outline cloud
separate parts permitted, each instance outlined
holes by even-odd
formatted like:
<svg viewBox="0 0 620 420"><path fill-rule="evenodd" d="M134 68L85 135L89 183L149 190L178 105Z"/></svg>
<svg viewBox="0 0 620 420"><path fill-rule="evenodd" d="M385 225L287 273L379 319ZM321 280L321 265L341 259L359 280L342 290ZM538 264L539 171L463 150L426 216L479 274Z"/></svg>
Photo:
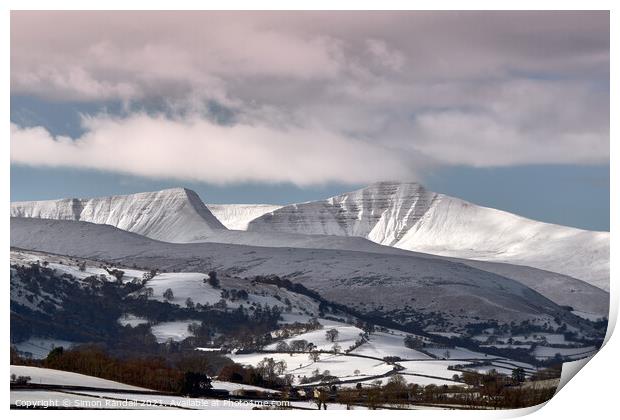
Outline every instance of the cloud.
<svg viewBox="0 0 620 420"><path fill-rule="evenodd" d="M79 101L90 104L114 100L129 104L119 116L93 114L84 118L86 133L78 139L52 138L43 128L12 127L12 161L23 164L77 166L132 173L147 176L222 182L260 181L269 182L291 181L300 185L333 181L358 183L383 178L416 177L431 165L501 166L540 163L603 163L609 160L609 12L74 12L18 12L11 12L11 94L38 96L52 102ZM133 112L154 103L166 103L165 116ZM227 115L215 125L214 108ZM116 156L110 163L100 156Z"/></svg>
<svg viewBox="0 0 620 420"><path fill-rule="evenodd" d="M248 182L263 182L270 183L289 182L300 186L338 181L347 183L370 182L385 178L396 179L415 179L414 165L396 153L366 142L343 137L317 128L275 128L262 125L239 124L232 126L224 126L195 117L179 120L143 114L136 114L120 119L103 116L84 120L86 132L81 138L55 137L42 127L25 128L11 124L11 161L18 164L54 167L76 167L118 172L148 177L210 182L217 184Z"/></svg>

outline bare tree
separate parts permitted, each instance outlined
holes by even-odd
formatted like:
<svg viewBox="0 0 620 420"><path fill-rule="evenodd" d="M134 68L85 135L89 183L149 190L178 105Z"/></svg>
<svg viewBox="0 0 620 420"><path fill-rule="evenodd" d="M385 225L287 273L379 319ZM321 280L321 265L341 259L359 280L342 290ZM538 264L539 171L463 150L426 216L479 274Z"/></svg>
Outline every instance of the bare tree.
<svg viewBox="0 0 620 420"><path fill-rule="evenodd" d="M339 335L339 333L337 329L336 329L333 328L326 331L325 336L328 341L335 342Z"/></svg>
<svg viewBox="0 0 620 420"><path fill-rule="evenodd" d="M311 362L316 362L320 360L320 354L318 351L314 350L309 353L309 360L313 361Z"/></svg>

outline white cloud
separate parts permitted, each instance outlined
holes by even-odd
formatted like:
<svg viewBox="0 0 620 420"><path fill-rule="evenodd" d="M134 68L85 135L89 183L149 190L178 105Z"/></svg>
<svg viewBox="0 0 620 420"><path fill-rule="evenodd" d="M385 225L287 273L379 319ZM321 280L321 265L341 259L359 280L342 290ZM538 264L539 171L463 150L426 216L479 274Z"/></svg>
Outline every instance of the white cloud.
<svg viewBox="0 0 620 420"><path fill-rule="evenodd" d="M190 115L167 118L134 114L118 118L101 115L85 120L87 133L77 140L54 139L43 131L14 127L12 134L12 161L23 164L77 166L134 173L138 175L223 182L258 181L290 181L301 185L331 181L360 183L381 178L413 177L428 165L458 165L491 166L539 163L605 163L609 158L609 15L605 12L377 12L284 12L11 12L11 89L14 94L36 95L54 101L73 100L91 102L114 100L140 105L154 99L169 105L171 115ZM222 128L200 117L210 101L232 110L235 124ZM115 156L110 163L101 156Z"/></svg>
<svg viewBox="0 0 620 420"><path fill-rule="evenodd" d="M210 182L220 184L252 181L272 183L289 182L299 185L319 184L334 181L349 183L370 182L385 178L396 179L415 179L414 165L398 154L367 142L348 138L316 128L275 128L262 125L239 124L234 126L224 126L194 117L176 121L165 117L135 114L127 118L119 119L103 116L84 120L87 131L81 138L54 137L42 127L26 128L11 124L11 159L13 163L30 165L91 168L149 177Z"/></svg>

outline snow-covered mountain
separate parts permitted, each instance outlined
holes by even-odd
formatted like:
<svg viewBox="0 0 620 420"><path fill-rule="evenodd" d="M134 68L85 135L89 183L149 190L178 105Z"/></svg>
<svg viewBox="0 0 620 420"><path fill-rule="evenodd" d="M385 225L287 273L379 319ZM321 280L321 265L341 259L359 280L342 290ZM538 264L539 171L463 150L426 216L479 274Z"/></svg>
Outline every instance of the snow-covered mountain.
<svg viewBox="0 0 620 420"><path fill-rule="evenodd" d="M320 235L309 235L281 232L255 232L228 230L210 211L194 191L183 188L175 188L154 192L86 199L72 199L20 202L11 203L11 217L15 217L83 221L92 223L109 225L153 239L174 243L213 242L256 246L341 249L382 253L403 253L403 251L381 246L364 238ZM222 211L230 215L236 213L229 209ZM232 224L241 223L238 217ZM236 212L237 216L243 212ZM246 212L244 218L248 217Z"/></svg>
<svg viewBox="0 0 620 420"><path fill-rule="evenodd" d="M299 223L293 223L294 216L287 217L287 224L271 225L264 222L275 215L276 220L283 219L279 209L272 210L251 224L263 227L257 231L228 230L216 221L194 191L179 188L150 193L94 199L76 199L11 203L11 216L67 220L79 220L111 225L155 239L171 242L212 242L254 246L346 250L399 255L410 255L428 258L448 259L503 276L518 281L560 304L577 308L581 311L598 314L607 314L608 295L575 278L556 273L564 270L556 268L556 272L546 271L521 265L502 264L494 262L501 259L487 255L488 262L418 253L399 248L377 244L363 237L368 235L379 241L375 234L368 234L369 227L384 226L394 226L391 235L402 239L413 226L421 230L429 227L419 226L420 222L440 195L426 191L417 184L398 184L393 186L393 198L383 187L383 198L377 199L371 188L342 196L344 209L337 212L326 203L337 203L336 198L321 202L301 204L283 208L289 210L299 208ZM236 205L219 205L219 215L231 226L246 223L252 213L260 213L268 207L260 205L255 209L235 210ZM446 255L477 255L470 249L458 249ZM292 233L270 230L274 227L306 231L314 234ZM487 211L537 224L510 214L482 208ZM516 260L516 264L528 264L536 256L528 255L530 259L525 261ZM328 232L340 235L360 235L356 236L321 235L316 232ZM602 268L608 267L608 260L601 256ZM484 222L477 221L471 229ZM406 211L407 206L415 208ZM393 200L400 206L392 205ZM358 196L354 201L350 196ZM490 237L494 231L488 230Z"/></svg>
<svg viewBox="0 0 620 420"><path fill-rule="evenodd" d="M362 189L323 200L285 206L261 216L248 224L248 230L256 232L284 232L310 234L321 234L364 237L379 244L438 255L526 265L568 275L588 282L605 290L609 290L609 233L589 231L535 221L506 212L476 205L459 199L429 191L417 183L381 182Z"/></svg>
<svg viewBox="0 0 620 420"><path fill-rule="evenodd" d="M378 312L399 322L446 323L450 325L462 325L479 320L497 320L505 322L528 320L537 323L553 323L556 316L570 325L580 325L580 320L544 296L514 280L460 263L412 255L397 255L337 250L257 247L212 243L175 244L157 241L109 226L73 221L11 218L11 246L19 248L77 257L98 259L126 266L150 267L172 271L207 272L215 268L221 274L245 277L275 274L303 284L331 300L365 312Z"/></svg>
<svg viewBox="0 0 620 420"><path fill-rule="evenodd" d="M206 205L213 215L227 228L233 230L246 230L249 222L265 214L281 208L283 205L263 204L206 204Z"/></svg>
<svg viewBox="0 0 620 420"><path fill-rule="evenodd" d="M85 199L69 199L42 201L16 202L11 204L11 217L21 217L83 221L100 224L107 224L155 239L172 242L190 242L207 236L217 231L226 229L214 215L209 211L196 193L183 187L153 192Z"/></svg>

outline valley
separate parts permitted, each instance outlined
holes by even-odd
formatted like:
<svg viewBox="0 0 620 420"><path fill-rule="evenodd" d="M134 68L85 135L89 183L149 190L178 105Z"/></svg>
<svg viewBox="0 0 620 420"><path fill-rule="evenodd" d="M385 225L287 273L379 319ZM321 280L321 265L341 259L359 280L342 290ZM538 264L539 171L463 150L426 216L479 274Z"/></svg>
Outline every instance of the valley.
<svg viewBox="0 0 620 420"><path fill-rule="evenodd" d="M404 249L397 244L413 232L442 198L416 185L398 186L385 197L376 199L373 188L386 189L383 183L361 192L363 207L353 207L354 198L330 199L324 205L342 206L335 224L306 217L315 204L295 205L295 217L285 206L207 205L193 192L182 188L120 197L12 204L11 214L11 341L17 364L27 362L44 369L70 365L58 365L49 358L61 347L68 357L111 357L123 361L138 357L163 358L171 369L197 369L225 387L259 387L278 401L277 392L293 390L296 408L313 408L314 390L332 390L329 399L334 408L346 408L364 393L362 408L368 408L374 392L389 406L391 388L421 390L417 403L427 407L451 401L456 406L485 404L477 397L486 379L521 386L556 379L562 362L592 356L600 346L606 330L609 293L581 279L530 266L428 253ZM114 401L123 392L98 389L84 393L89 398ZM51 397L66 391L49 386ZM158 391L179 389L155 384ZM408 203L398 212L393 203ZM142 400L125 392L132 401ZM204 395L220 395L214 389ZM173 403L160 406L178 409ZM409 399L405 406L416 408Z"/></svg>

